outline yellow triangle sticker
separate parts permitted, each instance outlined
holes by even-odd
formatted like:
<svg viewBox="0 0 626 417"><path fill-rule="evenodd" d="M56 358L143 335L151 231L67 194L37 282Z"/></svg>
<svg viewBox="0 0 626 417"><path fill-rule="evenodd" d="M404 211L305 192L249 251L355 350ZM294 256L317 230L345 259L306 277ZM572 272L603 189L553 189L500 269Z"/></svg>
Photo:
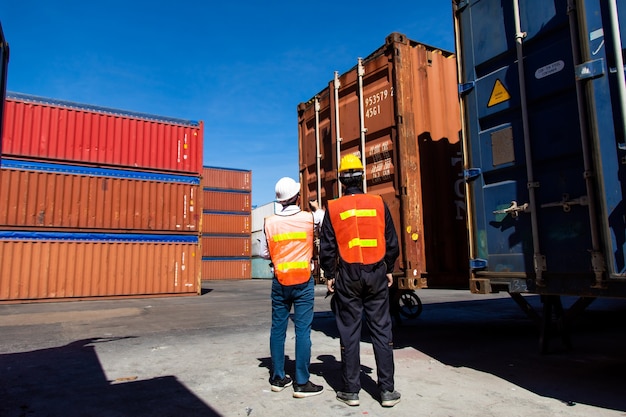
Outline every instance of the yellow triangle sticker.
<svg viewBox="0 0 626 417"><path fill-rule="evenodd" d="M500 80L496 78L496 81L492 90L490 98L487 107L491 107L511 99L510 95Z"/></svg>

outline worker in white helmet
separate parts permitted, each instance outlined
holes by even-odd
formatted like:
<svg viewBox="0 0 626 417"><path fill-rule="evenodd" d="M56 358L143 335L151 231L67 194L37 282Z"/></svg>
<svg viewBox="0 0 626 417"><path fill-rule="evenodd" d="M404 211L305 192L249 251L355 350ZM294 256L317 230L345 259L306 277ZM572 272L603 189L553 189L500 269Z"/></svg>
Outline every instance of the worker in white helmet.
<svg viewBox="0 0 626 417"><path fill-rule="evenodd" d="M279 207L275 214L265 219L264 230L265 238L261 240L261 256L272 261L274 274L271 293L272 307L272 322L270 336L270 347L272 366L270 373L270 383L272 391L278 392L293 384L293 397L300 398L321 394L324 388L311 382L309 369L311 353L311 342L310 337L314 306L314 281L312 273L312 261L315 229L320 224L324 213L316 204L311 204L316 213L305 212L300 209L300 184L288 177L283 177L276 183L275 190L276 200ZM292 380L285 372L285 342L289 316L293 305L294 312L293 319L295 330L295 372Z"/></svg>

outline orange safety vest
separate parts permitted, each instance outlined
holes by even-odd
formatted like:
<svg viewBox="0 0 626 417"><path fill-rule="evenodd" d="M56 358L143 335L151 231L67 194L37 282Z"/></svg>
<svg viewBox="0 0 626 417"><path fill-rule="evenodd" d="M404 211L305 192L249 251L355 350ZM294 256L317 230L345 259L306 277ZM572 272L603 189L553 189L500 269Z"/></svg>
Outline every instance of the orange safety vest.
<svg viewBox="0 0 626 417"><path fill-rule="evenodd" d="M274 273L282 285L295 285L303 283L309 280L311 276L311 267L310 263L313 256L313 239L314 223L312 213L302 212L287 216L272 215L266 218L264 227L270 254L274 268Z"/></svg>
<svg viewBox="0 0 626 417"><path fill-rule="evenodd" d="M385 230L385 212L383 200L379 195L356 194L342 197L328 202L328 212L335 234L340 257L347 263L374 264L383 259L386 251Z"/></svg>

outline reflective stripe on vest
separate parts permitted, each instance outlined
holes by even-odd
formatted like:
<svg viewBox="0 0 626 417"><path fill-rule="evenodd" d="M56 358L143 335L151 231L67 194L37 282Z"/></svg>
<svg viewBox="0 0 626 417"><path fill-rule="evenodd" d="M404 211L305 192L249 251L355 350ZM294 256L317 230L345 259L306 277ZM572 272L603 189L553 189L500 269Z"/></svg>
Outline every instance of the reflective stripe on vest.
<svg viewBox="0 0 626 417"><path fill-rule="evenodd" d="M328 202L328 214L335 233L340 257L347 263L373 264L383 259L386 250L385 233L385 212L383 200L380 196L364 194L357 194L342 197Z"/></svg>
<svg viewBox="0 0 626 417"><path fill-rule="evenodd" d="M266 218L264 228L272 261L274 265L274 273L281 284L286 285L295 285L308 281L311 276L310 262L313 255L313 217L311 213L299 212L289 216L282 216L274 215Z"/></svg>

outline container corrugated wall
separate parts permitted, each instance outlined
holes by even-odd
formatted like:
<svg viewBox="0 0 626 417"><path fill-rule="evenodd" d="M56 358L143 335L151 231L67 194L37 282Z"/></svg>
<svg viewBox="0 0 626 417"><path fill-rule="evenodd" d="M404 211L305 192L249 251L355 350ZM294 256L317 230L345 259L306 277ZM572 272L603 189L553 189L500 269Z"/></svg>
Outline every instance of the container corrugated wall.
<svg viewBox="0 0 626 417"><path fill-rule="evenodd" d="M11 157L71 161L90 164L120 166L134 169L161 170L200 176L202 172L203 123L130 112L13 93L9 93L5 104L2 152L4 157Z"/></svg>
<svg viewBox="0 0 626 417"><path fill-rule="evenodd" d="M235 236L211 235L202 235L202 257L249 257L251 254L251 239L249 235Z"/></svg>
<svg viewBox="0 0 626 417"><path fill-rule="evenodd" d="M251 261L249 257L238 259L234 258L212 259L203 259L202 264L202 280L236 280L251 279Z"/></svg>
<svg viewBox="0 0 626 417"><path fill-rule="evenodd" d="M202 234L250 234L251 230L251 217L249 213L245 214L229 213L222 213L206 212L203 213L203 217Z"/></svg>
<svg viewBox="0 0 626 417"><path fill-rule="evenodd" d="M199 191L199 178L180 176L55 164L35 163L26 161L2 160L0 164L0 201L4 202L0 207L0 227L92 229L118 229L138 231L179 232L199 232L200 211L196 201Z"/></svg>
<svg viewBox="0 0 626 417"><path fill-rule="evenodd" d="M251 212L251 193L249 192L218 190L213 190L205 188L203 192L203 206L204 210L215 211L247 212Z"/></svg>
<svg viewBox="0 0 626 417"><path fill-rule="evenodd" d="M198 294L199 290L199 245L196 236L184 236L59 233L0 232L0 284L0 299L4 301L33 301L105 297Z"/></svg>
<svg viewBox="0 0 626 417"><path fill-rule="evenodd" d="M210 188L243 191L252 191L252 174L250 170L229 169L229 168L210 167L204 166L202 172L202 188Z"/></svg>
<svg viewBox="0 0 626 417"><path fill-rule="evenodd" d="M351 152L365 160L368 193L381 195L389 207L401 242L401 253L396 270L402 272L398 285L407 288L468 285L468 268L464 194L459 133L461 127L456 78L456 59L452 53L410 40L401 34L394 33L388 36L385 44L361 62L363 77L359 79L359 61L355 59L356 68L337 77L338 89L333 81L309 101L298 106L300 170L304 201L319 199L323 203L340 195L337 169L340 158Z"/></svg>

